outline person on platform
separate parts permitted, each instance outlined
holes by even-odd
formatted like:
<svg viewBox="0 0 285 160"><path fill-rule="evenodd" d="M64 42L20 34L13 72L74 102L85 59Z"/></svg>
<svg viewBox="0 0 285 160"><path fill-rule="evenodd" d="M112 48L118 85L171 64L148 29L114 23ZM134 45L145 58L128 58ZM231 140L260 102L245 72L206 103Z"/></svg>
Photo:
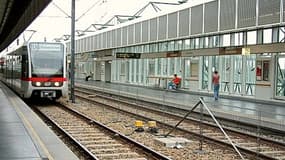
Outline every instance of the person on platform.
<svg viewBox="0 0 285 160"><path fill-rule="evenodd" d="M181 78L178 77L177 74L174 74L174 76L172 80L168 83L168 89L177 89L181 82Z"/></svg>
<svg viewBox="0 0 285 160"><path fill-rule="evenodd" d="M219 90L220 84L219 83L220 75L219 77L218 71L214 71L213 78L212 76L212 81L214 88L214 97L215 101L217 101L219 97Z"/></svg>

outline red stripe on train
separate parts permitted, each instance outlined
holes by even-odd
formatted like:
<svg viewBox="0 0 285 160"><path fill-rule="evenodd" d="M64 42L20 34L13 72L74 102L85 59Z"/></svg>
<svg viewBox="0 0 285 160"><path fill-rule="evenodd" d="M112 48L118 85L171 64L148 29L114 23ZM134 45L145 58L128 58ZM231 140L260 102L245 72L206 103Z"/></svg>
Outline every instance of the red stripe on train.
<svg viewBox="0 0 285 160"><path fill-rule="evenodd" d="M22 76L21 80L25 81L38 82L60 82L67 81L67 78L59 77L54 77L50 78L44 77L38 77L24 78Z"/></svg>

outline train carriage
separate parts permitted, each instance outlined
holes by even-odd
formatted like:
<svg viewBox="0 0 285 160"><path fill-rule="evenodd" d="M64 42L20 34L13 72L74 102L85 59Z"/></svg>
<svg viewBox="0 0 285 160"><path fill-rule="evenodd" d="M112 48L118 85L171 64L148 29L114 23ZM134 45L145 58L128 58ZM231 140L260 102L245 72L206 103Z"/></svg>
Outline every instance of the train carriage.
<svg viewBox="0 0 285 160"><path fill-rule="evenodd" d="M36 97L57 99L61 97L67 95L67 89L66 66L66 56L64 44L60 43L36 42L31 42L14 51L7 54L5 58L6 62L4 67L1 79L9 86L18 93L21 97L26 98Z"/></svg>

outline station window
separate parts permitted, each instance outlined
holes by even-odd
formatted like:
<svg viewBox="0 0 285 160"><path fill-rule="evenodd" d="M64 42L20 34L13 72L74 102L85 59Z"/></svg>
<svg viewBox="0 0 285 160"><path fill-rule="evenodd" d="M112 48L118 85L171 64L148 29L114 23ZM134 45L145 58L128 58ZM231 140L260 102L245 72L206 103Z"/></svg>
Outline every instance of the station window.
<svg viewBox="0 0 285 160"><path fill-rule="evenodd" d="M272 43L272 29L266 29L264 30L263 31L263 43Z"/></svg>
<svg viewBox="0 0 285 160"><path fill-rule="evenodd" d="M183 48L183 49L188 50L186 49L190 49L190 39L186 39L182 42L184 43Z"/></svg>
<svg viewBox="0 0 285 160"><path fill-rule="evenodd" d="M159 52L167 51L168 47L168 43L166 42L161 42L163 43L159 43Z"/></svg>
<svg viewBox="0 0 285 160"><path fill-rule="evenodd" d="M248 45L252 45L256 44L257 36L257 32L255 31L250 31L248 32L247 33L247 43Z"/></svg>
<svg viewBox="0 0 285 160"><path fill-rule="evenodd" d="M230 46L230 34L223 34L225 35L221 35L222 39L222 44L220 45L225 46Z"/></svg>
<svg viewBox="0 0 285 160"><path fill-rule="evenodd" d="M175 42L173 41L169 41L168 44L168 51L174 51L175 49Z"/></svg>
<svg viewBox="0 0 285 160"><path fill-rule="evenodd" d="M155 75L155 59L149 59L149 64L147 65L149 65L148 70L148 72L149 70L148 75Z"/></svg>
<svg viewBox="0 0 285 160"><path fill-rule="evenodd" d="M259 81L269 81L269 60L258 60L256 66L256 80Z"/></svg>
<svg viewBox="0 0 285 160"><path fill-rule="evenodd" d="M285 32L285 27L280 27L279 36L278 35L279 39L280 42L285 42L285 34L284 30Z"/></svg>
<svg viewBox="0 0 285 160"><path fill-rule="evenodd" d="M182 40L177 40L179 41L175 41L175 50L182 50L183 46L183 44Z"/></svg>
<svg viewBox="0 0 285 160"><path fill-rule="evenodd" d="M151 44L150 47L150 52L158 52L158 44L154 43L155 44Z"/></svg>
<svg viewBox="0 0 285 160"><path fill-rule="evenodd" d="M198 61L192 61L191 64L190 69L191 67L191 71L190 74L191 72L191 77L198 77Z"/></svg>
<svg viewBox="0 0 285 160"><path fill-rule="evenodd" d="M147 44L143 46L143 52L145 53L149 53L149 45Z"/></svg>

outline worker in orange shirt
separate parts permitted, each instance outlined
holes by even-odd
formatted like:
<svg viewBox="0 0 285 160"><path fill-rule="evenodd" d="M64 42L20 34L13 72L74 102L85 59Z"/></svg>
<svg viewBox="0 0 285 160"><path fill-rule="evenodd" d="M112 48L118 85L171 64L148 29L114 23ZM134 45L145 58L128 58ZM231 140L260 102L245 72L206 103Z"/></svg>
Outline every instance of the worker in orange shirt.
<svg viewBox="0 0 285 160"><path fill-rule="evenodd" d="M177 74L174 74L174 76L172 80L172 82L171 80L168 84L168 89L177 89L181 82L181 78L178 77Z"/></svg>

